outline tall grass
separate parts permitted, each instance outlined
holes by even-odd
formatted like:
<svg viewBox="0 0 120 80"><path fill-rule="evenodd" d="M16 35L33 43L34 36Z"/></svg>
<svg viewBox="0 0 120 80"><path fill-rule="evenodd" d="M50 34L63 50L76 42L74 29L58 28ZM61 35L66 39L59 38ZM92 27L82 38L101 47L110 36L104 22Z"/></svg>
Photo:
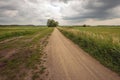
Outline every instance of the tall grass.
<svg viewBox="0 0 120 80"><path fill-rule="evenodd" d="M92 31L92 28L89 29L80 29L80 28L75 28L75 29L74 28L59 28L61 32L67 37L77 44L87 52L98 60L103 64L111 69L119 73L118 74L120 74L120 39L119 39L119 36L116 37L116 36L113 36L113 34L115 35L115 31L113 31L111 30L112 32L114 32L114 33L112 34L112 33L108 30L105 31L105 28L101 28L101 29L99 29L100 31L95 31L94 30ZM116 32L116 35L120 35ZM104 31L105 35L103 34ZM106 33L108 33L107 35ZM120 29L119 30L120 31ZM106 28L107 29L107 28ZM97 33L98 32L98 33ZM111 36L110 36L111 35Z"/></svg>

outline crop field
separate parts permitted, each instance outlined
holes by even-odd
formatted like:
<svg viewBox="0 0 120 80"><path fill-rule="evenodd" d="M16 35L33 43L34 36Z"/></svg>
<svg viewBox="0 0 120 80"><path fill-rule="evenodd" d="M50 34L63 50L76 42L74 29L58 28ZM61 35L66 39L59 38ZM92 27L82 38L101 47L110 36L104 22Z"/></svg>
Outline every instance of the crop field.
<svg viewBox="0 0 120 80"><path fill-rule="evenodd" d="M87 52L94 57L101 63L112 70L118 73L119 75L120 73L120 27L66 27L68 28L63 27L59 27L59 29L64 35L70 39L75 43L78 45Z"/></svg>
<svg viewBox="0 0 120 80"><path fill-rule="evenodd" d="M53 28L43 27L34 27L30 26L32 27L0 27L0 80L35 80L37 78L41 79L40 78L41 75L45 75L43 74L45 71L46 67L44 65L45 60L43 59L45 58L42 58L46 56L43 51L44 47L47 43L47 39L49 35L50 35L53 30Z"/></svg>

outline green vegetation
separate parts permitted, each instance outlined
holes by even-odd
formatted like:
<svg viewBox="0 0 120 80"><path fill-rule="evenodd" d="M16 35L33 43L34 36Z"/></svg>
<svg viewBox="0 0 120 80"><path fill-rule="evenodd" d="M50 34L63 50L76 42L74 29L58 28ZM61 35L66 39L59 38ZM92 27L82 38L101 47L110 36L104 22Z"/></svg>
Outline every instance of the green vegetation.
<svg viewBox="0 0 120 80"><path fill-rule="evenodd" d="M38 27L27 27L29 28L25 27L0 27L0 41L13 37L16 37L26 35L34 34L34 33L44 29L42 26L42 28Z"/></svg>
<svg viewBox="0 0 120 80"><path fill-rule="evenodd" d="M14 37L17 39L6 42L0 43L0 61L0 80L23 80L30 74L32 75L31 78L32 79L36 78L35 73L37 73L38 72L33 72L38 70L37 66L42 66L42 59L41 59L44 54L43 53L44 46L48 43L47 42L46 40L53 30L53 28L41 27L1 27L0 30L1 30L0 35L4 35L10 33L16 33L21 34L27 31L29 33L26 33L22 35L11 34L13 36L2 38L1 41L4 40L10 39ZM38 77L42 74L40 73L39 72L39 76L36 77ZM37 71L39 71L44 69L40 68L41 69ZM22 36L21 38L17 38L20 36ZM14 52L11 52L12 51Z"/></svg>
<svg viewBox="0 0 120 80"><path fill-rule="evenodd" d="M69 27L67 28L59 28L60 31L67 37L77 44L87 52L98 60L103 64L119 74L120 74L120 27Z"/></svg>
<svg viewBox="0 0 120 80"><path fill-rule="evenodd" d="M59 23L56 21L52 19L48 19L47 24L48 27L57 27Z"/></svg>

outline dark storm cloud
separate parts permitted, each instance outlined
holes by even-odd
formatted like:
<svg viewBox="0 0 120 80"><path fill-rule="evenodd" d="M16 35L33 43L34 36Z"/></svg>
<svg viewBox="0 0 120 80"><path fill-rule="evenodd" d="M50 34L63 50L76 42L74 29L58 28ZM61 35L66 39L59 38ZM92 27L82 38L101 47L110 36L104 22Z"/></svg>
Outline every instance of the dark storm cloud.
<svg viewBox="0 0 120 80"><path fill-rule="evenodd" d="M18 2L17 4L15 0L13 0L9 1L11 0L0 0L0 10L16 10L17 6L18 8Z"/></svg>
<svg viewBox="0 0 120 80"><path fill-rule="evenodd" d="M0 0L0 23L7 23L12 22L13 18L10 17L14 16L15 10L17 10L17 2L15 5L13 2L14 0L9 1L11 0Z"/></svg>
<svg viewBox="0 0 120 80"><path fill-rule="evenodd" d="M0 6L0 10L16 10L16 6L14 4L13 6L9 5L3 5L5 6Z"/></svg>
<svg viewBox="0 0 120 80"><path fill-rule="evenodd" d="M63 2L66 3L71 0L58 0Z"/></svg>
<svg viewBox="0 0 120 80"><path fill-rule="evenodd" d="M85 6L85 10L86 9L94 10L92 12L84 14L89 16L87 17L90 18L88 17L93 18L103 18L101 19L108 18L112 18L113 17L114 19L115 15L116 14L114 14L109 11L112 11L112 9L119 6L120 4L120 0L99 0L95 2L98 3L104 4L98 7L96 4L96 6L92 6L95 4L89 1L89 3Z"/></svg>
<svg viewBox="0 0 120 80"><path fill-rule="evenodd" d="M51 13L53 18L54 15L53 14L55 13L53 9L53 12L51 8L53 8L51 4L49 3L53 1L49 0L43 0L45 1L41 0L0 0L0 24L7 24L11 23L9 24L13 23L20 24L18 23L22 24L21 23L25 24L29 23L38 24L46 24L46 20L47 20L49 16L45 16L49 14L51 18ZM55 1L57 0L53 0Z"/></svg>
<svg viewBox="0 0 120 80"><path fill-rule="evenodd" d="M14 0L1 0L0 3L0 24L4 24L5 22L5 24L9 23L7 24L12 23L18 23L25 22L25 20L29 22L31 20L27 20L30 19L30 16L32 18L34 14L33 15L34 9L30 8L29 6L25 4L25 0L18 0L20 1ZM19 22L20 21L22 22Z"/></svg>
<svg viewBox="0 0 120 80"><path fill-rule="evenodd" d="M119 6L120 6L120 0L86 0L88 1L83 1L82 5L83 4L85 5L80 6L85 10L81 10L81 8L80 7L76 5L77 6L73 5L74 7L73 6L74 12L75 10L76 12L78 13L72 16L64 16L63 19L68 20L84 20L92 18L92 19L96 19L101 20L113 18L120 17L120 15L117 15L116 12L113 12L113 9ZM120 11L119 9L118 12Z"/></svg>
<svg viewBox="0 0 120 80"><path fill-rule="evenodd" d="M46 20L49 18L57 19L67 23L67 21L70 21L70 23L76 23L82 21L84 21L88 19L95 19L102 20L114 18L120 18L120 13L119 15L120 9L120 0L0 0L0 24L9 24L14 23L18 24L20 23L25 24L29 23L38 24L46 24Z"/></svg>

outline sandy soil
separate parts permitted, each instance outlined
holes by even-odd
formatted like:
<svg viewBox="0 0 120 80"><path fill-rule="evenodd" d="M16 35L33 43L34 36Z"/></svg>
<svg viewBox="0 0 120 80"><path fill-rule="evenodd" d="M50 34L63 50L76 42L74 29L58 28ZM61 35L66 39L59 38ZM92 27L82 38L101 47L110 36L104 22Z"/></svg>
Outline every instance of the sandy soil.
<svg viewBox="0 0 120 80"><path fill-rule="evenodd" d="M50 80L120 80L120 77L115 73L108 69L102 65L97 61L85 52L72 42L61 34L57 29L58 28L55 28L52 34L49 39L49 42L45 50L47 54L47 67L49 71L49 74Z"/></svg>

